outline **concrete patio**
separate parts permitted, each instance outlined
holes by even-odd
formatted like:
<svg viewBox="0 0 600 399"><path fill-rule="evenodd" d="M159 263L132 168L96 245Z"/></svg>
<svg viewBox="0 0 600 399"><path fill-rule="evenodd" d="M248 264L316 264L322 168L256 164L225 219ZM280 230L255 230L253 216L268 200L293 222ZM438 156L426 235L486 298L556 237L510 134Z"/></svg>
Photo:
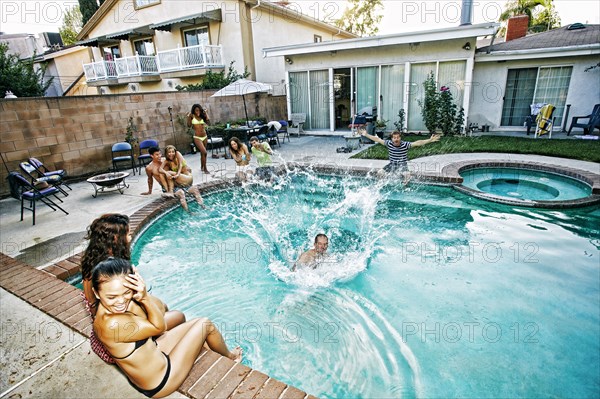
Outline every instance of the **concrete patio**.
<svg viewBox="0 0 600 399"><path fill-rule="evenodd" d="M1 309L0 362L3 371L0 383L0 398L39 397L92 397L97 398L122 397L144 397L129 385L124 376L114 367L107 366L91 351L86 337L2 288L0 292ZM160 198L160 189L155 182L153 194L146 196L140 194L148 189L145 175L132 174L125 180L129 186L122 195L116 192L99 194L97 198L92 198L93 186L84 181L71 184L72 190L63 202L69 216L42 206L37 211L35 227L31 222L31 212L26 211L24 221L20 221L20 202L10 197L0 201L1 252L11 257L40 269L81 252L85 246L84 235L87 227L93 219L106 212L118 212L130 215ZM346 145L342 137L302 136L275 148L277 163L292 162L338 166L356 166L378 169L388 161L349 159L364 147L351 153L337 153L336 148ZM521 161L533 161L600 174L600 166L596 163L547 157L509 154L452 154L421 158L411 162L411 168L438 173L448 164L475 159ZM210 176L200 173L200 154L185 156L187 163L193 168L194 184L210 183L235 176L235 165L233 160L209 157ZM262 388L255 391L239 391L231 397L308 397L294 387L276 386L261 383ZM217 390L196 395L190 389L187 394L197 397L222 397ZM0 281L5 281L6 273L4 266L8 262L3 256ZM239 378L251 381L247 371L240 371ZM258 381L261 377L253 371L249 374ZM186 397L177 392L168 397ZM203 376L196 375L197 381Z"/></svg>

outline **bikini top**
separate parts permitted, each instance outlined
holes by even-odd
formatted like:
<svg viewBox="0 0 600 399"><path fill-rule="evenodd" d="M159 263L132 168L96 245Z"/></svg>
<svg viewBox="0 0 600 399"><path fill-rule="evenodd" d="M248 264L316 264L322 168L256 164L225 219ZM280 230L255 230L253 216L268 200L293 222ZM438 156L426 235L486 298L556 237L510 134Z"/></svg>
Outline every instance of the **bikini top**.
<svg viewBox="0 0 600 399"><path fill-rule="evenodd" d="M206 124L204 120L202 119L198 121L197 119L193 118L192 119L192 124L195 125L201 125Z"/></svg>
<svg viewBox="0 0 600 399"><path fill-rule="evenodd" d="M127 358L133 354L136 350L142 346L147 342L148 338L144 338L146 339L139 340L135 342L135 346L133 350L127 355L123 357L119 357L111 356L115 359L120 360ZM156 340L155 337L152 337L153 342L154 341Z"/></svg>

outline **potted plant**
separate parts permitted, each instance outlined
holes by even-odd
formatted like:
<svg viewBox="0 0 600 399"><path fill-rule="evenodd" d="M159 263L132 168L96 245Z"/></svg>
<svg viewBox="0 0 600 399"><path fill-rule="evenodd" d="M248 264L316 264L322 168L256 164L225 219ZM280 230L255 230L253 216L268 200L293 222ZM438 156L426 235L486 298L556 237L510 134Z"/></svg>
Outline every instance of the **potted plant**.
<svg viewBox="0 0 600 399"><path fill-rule="evenodd" d="M137 135L138 129L136 124L135 124L133 116L131 116L128 120L126 131L125 141L128 143L133 147L134 145L138 143L138 139Z"/></svg>
<svg viewBox="0 0 600 399"><path fill-rule="evenodd" d="M383 138L385 132L387 127L388 120L382 119L380 119L375 122L375 133L379 138Z"/></svg>

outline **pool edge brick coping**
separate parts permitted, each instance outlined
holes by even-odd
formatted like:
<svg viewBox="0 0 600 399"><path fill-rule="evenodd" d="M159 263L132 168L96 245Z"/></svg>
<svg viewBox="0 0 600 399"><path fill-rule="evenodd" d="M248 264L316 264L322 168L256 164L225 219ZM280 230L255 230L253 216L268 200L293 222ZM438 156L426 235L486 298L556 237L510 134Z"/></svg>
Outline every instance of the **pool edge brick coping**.
<svg viewBox="0 0 600 399"><path fill-rule="evenodd" d="M36 268L0 252L0 287L21 299L27 303L89 339L92 328L92 319L86 311L81 298L81 290L63 281L79 272L79 262L83 253L78 253L40 269ZM209 350L202 350L188 376L176 391L190 398L213 397L217 398L232 397L247 398L262 397L287 399L315 397L247 366L240 364ZM130 215L130 225L133 236L138 234L159 215L179 205L179 200L170 198L159 198ZM218 181L198 185L201 194L221 190L232 185L233 181ZM272 395L274 385L279 392L277 396Z"/></svg>

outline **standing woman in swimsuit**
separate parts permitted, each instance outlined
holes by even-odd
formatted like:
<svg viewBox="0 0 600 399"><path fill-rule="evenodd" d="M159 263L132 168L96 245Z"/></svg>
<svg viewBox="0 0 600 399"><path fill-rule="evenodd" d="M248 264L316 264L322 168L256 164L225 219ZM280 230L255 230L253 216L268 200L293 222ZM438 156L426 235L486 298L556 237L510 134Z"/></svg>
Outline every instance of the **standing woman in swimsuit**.
<svg viewBox="0 0 600 399"><path fill-rule="evenodd" d="M187 127L193 127L194 131L193 141L196 147L201 153L201 168L202 172L209 174L207 167L207 158L206 141L208 138L206 131L206 127L210 122L206 112L199 104L195 104L192 106L191 113L187 114Z"/></svg>
<svg viewBox="0 0 600 399"><path fill-rule="evenodd" d="M238 347L231 351L227 347L221 334L209 319L201 318L191 320L165 332L166 326L165 320L160 309L147 293L144 281L135 268L125 259L110 258L96 265L92 273L93 292L99 301L98 311L93 326L94 331L111 354L134 388L148 397L161 398L174 392L183 382L189 373L205 342L210 349L237 362L241 361L243 351Z"/></svg>

